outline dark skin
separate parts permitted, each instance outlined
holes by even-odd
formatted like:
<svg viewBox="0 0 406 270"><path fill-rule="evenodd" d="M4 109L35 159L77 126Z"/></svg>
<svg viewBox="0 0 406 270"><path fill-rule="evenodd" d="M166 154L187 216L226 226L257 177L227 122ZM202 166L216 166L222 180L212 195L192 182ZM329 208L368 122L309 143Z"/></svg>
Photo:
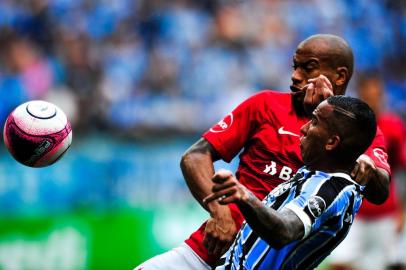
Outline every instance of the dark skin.
<svg viewBox="0 0 406 270"><path fill-rule="evenodd" d="M222 170L214 175L212 179L213 183L212 193L203 200L206 203L217 201L222 204L236 203L243 214L246 220L255 232L271 246L278 249L294 241L302 238L304 234L304 227L302 222L294 212L286 208L282 208L279 212L271 208L266 207L260 200L236 179L230 171ZM303 158L308 169L329 172L333 173L338 172L349 173L352 169L352 162L344 161L339 159L332 153L335 148L339 146L341 140L339 135L331 129L328 123L335 120L332 118L333 112L333 106L329 104L325 101L318 106L313 113L311 120L301 128L301 149Z"/></svg>
<svg viewBox="0 0 406 270"><path fill-rule="evenodd" d="M329 35L316 35L302 42L298 47L293 58L293 66L291 90L293 94L293 105L298 115L310 116L314 108L329 96L344 94L347 85L352 73L352 55L350 50L339 38ZM211 179L214 173L213 162L219 159L219 155L205 139L201 138L184 153L181 162L181 168L185 179L194 197L202 204L202 200L209 195L213 186ZM231 211L227 206L219 204L217 199L203 206L210 212L211 217L207 222L205 238L203 244L208 248L209 254L219 256L227 250L235 236L237 229L231 215ZM389 174L384 170L376 167L370 159L358 160L351 175L359 184L367 184L365 196L371 203L380 204L386 200L389 190Z"/></svg>

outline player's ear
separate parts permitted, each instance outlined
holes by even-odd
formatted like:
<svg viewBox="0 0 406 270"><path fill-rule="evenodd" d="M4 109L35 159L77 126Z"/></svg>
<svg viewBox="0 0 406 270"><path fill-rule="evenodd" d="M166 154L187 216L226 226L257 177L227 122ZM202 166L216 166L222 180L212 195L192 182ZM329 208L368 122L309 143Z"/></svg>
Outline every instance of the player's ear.
<svg viewBox="0 0 406 270"><path fill-rule="evenodd" d="M326 145L325 146L326 151L331 151L337 148L339 145L341 141L340 137L337 135L332 135L327 141Z"/></svg>
<svg viewBox="0 0 406 270"><path fill-rule="evenodd" d="M348 68L346 67L338 67L336 70L335 80L335 84L338 86L344 86L348 80L349 75Z"/></svg>

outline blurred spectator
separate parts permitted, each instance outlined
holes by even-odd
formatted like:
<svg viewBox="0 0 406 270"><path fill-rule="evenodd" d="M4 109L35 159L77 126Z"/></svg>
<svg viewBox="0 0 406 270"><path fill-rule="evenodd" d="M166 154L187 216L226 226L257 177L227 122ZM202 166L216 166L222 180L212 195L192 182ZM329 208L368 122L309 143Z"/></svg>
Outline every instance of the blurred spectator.
<svg viewBox="0 0 406 270"><path fill-rule="evenodd" d="M24 1L6 0L0 2L0 26L12 29L15 38L6 39L1 55L4 62L0 63L0 83L8 89L15 89L12 104L17 104L28 98L42 98L53 95L61 89L73 96L66 101L76 105L80 120L75 128L77 132L95 129L106 128L110 131L131 134L135 131L166 132L198 132L205 129L245 97L258 89L269 88L289 91L282 87L289 78L290 72L286 64L291 62L292 44L314 33L327 32L342 35L354 49L357 71L375 69L382 73L388 92L388 99L394 109L404 117L406 109L406 84L404 62L406 58L406 20L404 15L406 8L402 1L355 1L341 0L330 2L316 0L304 1L258 0L254 1L184 0L165 1L159 0L128 0L110 1L104 0L50 1L44 0ZM371 27L371 25L386 25L389 27Z"/></svg>
<svg viewBox="0 0 406 270"><path fill-rule="evenodd" d="M338 269L342 270L349 269L381 270L386 269L404 269L402 264L406 262L405 254L400 245L400 239L404 226L405 219L402 198L399 193L398 186L400 181L404 182L406 179L400 178L398 172L406 170L406 156L404 150L406 146L406 128L404 122L394 113L387 109L385 94L385 85L381 78L376 74L364 74L359 77L357 88L357 92L360 98L367 102L374 111L377 117L377 122L385 137L388 156L388 161L391 167L393 176L390 186L390 193L388 198L383 205L374 205L367 201L363 202L352 228L346 239L332 252L331 259L332 265L329 269ZM374 153L377 157L382 154L379 149L374 149Z"/></svg>

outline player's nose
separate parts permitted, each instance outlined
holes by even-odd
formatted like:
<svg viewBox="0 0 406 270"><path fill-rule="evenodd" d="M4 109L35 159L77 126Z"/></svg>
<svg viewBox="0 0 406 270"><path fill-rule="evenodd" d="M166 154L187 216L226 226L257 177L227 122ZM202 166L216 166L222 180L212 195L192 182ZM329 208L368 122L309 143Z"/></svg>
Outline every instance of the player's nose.
<svg viewBox="0 0 406 270"><path fill-rule="evenodd" d="M293 85L300 86L304 80L299 68L297 68L293 70L291 76L291 82L292 80Z"/></svg>

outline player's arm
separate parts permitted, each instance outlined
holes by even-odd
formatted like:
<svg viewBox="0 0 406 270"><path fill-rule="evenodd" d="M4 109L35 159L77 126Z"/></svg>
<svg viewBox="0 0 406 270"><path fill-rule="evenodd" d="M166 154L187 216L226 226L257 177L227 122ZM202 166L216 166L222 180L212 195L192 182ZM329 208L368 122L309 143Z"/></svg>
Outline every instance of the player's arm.
<svg viewBox="0 0 406 270"><path fill-rule="evenodd" d="M213 185L211 179L214 173L213 163L219 159L218 155L209 142L203 138L201 138L186 151L182 156L180 165L183 175L190 190L192 194L199 203L208 211L211 205L206 205L202 203L203 198L209 194Z"/></svg>
<svg viewBox="0 0 406 270"><path fill-rule="evenodd" d="M191 192L196 199L204 208L210 212L211 217L208 221L206 227L206 235L203 243L211 254L220 255L228 248L235 236L237 229L228 206L221 205L216 201L206 204L202 203L203 198L210 194L213 186L211 179L213 177L214 171L213 162L219 159L219 155L217 153L207 140L203 138L201 138L186 151L182 157L181 162L181 170L188 186Z"/></svg>
<svg viewBox="0 0 406 270"><path fill-rule="evenodd" d="M215 174L212 180L215 183L213 187L213 193L208 196L204 199L204 203L210 203L217 200L220 204L236 203L246 219L247 222L257 234L271 246L275 248L280 248L293 241L302 238L304 234L304 226L301 220L292 210L285 208L279 212L271 208L267 207L246 188L237 181L230 171L221 170Z"/></svg>
<svg viewBox="0 0 406 270"><path fill-rule="evenodd" d="M389 188L390 178L389 173L385 170L376 166L372 159L365 155L361 155L358 159L354 169L352 173L352 177L360 184L366 185L363 193L366 199L372 203L379 205L385 202L389 195Z"/></svg>
<svg viewBox="0 0 406 270"><path fill-rule="evenodd" d="M365 198L372 203L377 204L383 204L389 195L390 174L391 170L387 160L388 156L386 152L386 145L382 131L378 128L375 138L371 145L364 154L359 157L353 170L351 175L354 180L360 184L366 186L364 193Z"/></svg>

